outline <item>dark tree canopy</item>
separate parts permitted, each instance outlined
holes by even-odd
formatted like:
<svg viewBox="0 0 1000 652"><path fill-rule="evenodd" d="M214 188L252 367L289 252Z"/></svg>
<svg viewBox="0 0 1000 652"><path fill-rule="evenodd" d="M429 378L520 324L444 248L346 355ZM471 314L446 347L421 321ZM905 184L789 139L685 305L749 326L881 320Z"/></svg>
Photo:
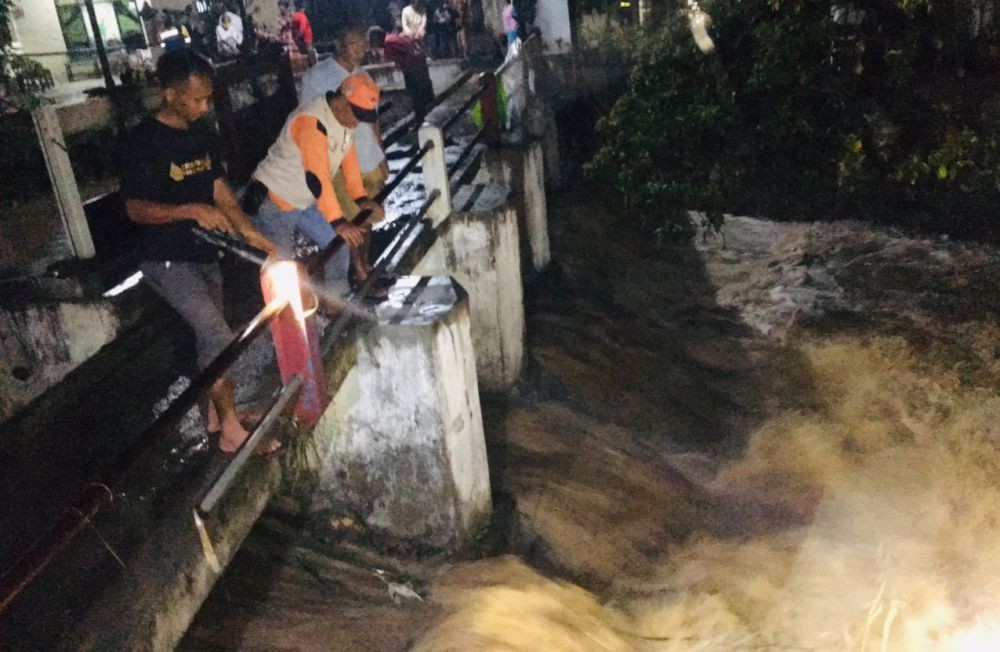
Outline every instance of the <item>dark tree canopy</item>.
<svg viewBox="0 0 1000 652"><path fill-rule="evenodd" d="M770 0L766 2L717 1L700 3L714 18L715 54L703 55L695 46L683 12L667 17L660 29L636 39L628 90L597 127L602 144L588 170L610 181L644 217L646 227L665 235L685 228L682 208L706 211L710 225L718 227L723 211L797 218L850 217L923 224L958 231L994 228L1000 191L1000 160L996 74L1000 67L996 22L987 25L975 2L962 4L912 0L884 0L851 5L811 0Z"/></svg>

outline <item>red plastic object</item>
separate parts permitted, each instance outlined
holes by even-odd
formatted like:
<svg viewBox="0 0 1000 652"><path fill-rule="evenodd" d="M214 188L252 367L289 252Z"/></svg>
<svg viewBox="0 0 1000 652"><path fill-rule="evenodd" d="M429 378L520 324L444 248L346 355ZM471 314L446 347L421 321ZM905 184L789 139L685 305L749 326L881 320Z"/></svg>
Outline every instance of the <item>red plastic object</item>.
<svg viewBox="0 0 1000 652"><path fill-rule="evenodd" d="M328 391L325 370L319 351L319 340L315 314L317 302L315 294L300 281L307 277L305 268L301 263L290 261L278 261L265 264L261 271L262 293L266 304L278 298L287 299L288 304L270 323L282 382L287 384L294 375L302 376L303 383L296 406L296 415L300 423L307 426L315 425L331 400Z"/></svg>

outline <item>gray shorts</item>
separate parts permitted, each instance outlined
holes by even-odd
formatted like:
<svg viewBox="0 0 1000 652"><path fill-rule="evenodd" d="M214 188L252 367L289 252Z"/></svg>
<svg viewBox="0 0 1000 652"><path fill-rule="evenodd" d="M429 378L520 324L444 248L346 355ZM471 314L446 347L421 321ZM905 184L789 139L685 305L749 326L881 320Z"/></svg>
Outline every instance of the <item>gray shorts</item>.
<svg viewBox="0 0 1000 652"><path fill-rule="evenodd" d="M223 310L222 276L218 263L205 263L165 261L143 261L139 267L145 280L154 291L178 312L194 330L196 338L197 362L199 369L203 369L231 343L235 336L225 320Z"/></svg>

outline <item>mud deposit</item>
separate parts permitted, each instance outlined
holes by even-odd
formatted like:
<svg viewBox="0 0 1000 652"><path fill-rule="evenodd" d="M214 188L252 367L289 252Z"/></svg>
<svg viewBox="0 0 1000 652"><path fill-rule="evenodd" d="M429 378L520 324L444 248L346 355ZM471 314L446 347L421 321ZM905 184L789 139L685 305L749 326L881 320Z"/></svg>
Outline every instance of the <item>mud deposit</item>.
<svg viewBox="0 0 1000 652"><path fill-rule="evenodd" d="M271 515L256 529L200 613L181 649L466 651L473 650L963 650L1000 648L1000 332L996 316L1000 288L1000 257L989 248L939 239L920 240L858 224L808 225L735 218L725 227L726 237L663 249L634 236L614 208L578 191L550 201L550 226L557 267L531 287L528 307L529 367L515 392L487 400L485 413L494 491L508 512L499 537L483 543L482 559L422 559L374 552L352 527L300 528L286 515Z"/></svg>

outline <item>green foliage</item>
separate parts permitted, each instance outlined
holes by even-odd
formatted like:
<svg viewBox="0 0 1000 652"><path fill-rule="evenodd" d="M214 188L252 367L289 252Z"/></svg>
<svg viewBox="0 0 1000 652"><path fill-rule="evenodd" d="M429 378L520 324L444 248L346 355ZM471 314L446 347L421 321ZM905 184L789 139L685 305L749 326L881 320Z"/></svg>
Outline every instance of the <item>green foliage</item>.
<svg viewBox="0 0 1000 652"><path fill-rule="evenodd" d="M772 0L756 3L718 0L701 4L713 16L716 53L704 56L695 46L682 12L668 18L660 30L636 39L629 88L597 126L602 145L586 169L595 177L609 181L643 217L644 227L665 236L686 230L685 208L704 211L709 225L718 229L724 212L749 212L781 217L844 216L892 220L907 216L984 220L1000 196L1000 169L996 91L987 81L998 62L996 30L969 37L962 14L948 13L924 0L890 0L865 4L861 21L836 20L830 3L812 0Z"/></svg>

